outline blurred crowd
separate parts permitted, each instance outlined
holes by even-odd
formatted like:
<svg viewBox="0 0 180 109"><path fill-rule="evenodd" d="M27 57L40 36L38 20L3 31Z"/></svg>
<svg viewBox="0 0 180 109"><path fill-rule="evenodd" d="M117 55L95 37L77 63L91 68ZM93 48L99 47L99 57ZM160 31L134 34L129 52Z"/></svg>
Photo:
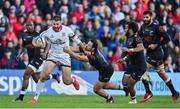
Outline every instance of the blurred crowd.
<svg viewBox="0 0 180 109"><path fill-rule="evenodd" d="M62 24L70 27L77 34L79 34L79 36L83 42L87 42L90 39L98 38L99 42L99 47L110 64L111 62L113 65L115 70L121 71L126 69L126 63L122 63L114 64L113 63L117 61L121 56L122 52L119 48L124 46L126 40L125 33L125 26L126 22L132 21L136 21L140 26L143 22L143 12L147 10L153 11L154 17L157 22L164 27L170 36L172 41L167 44L163 46L164 54L164 60L166 71L171 72L180 72L180 6L180 0L0 0L0 69L25 69L28 62L28 56L25 52L23 58L17 61L16 59L19 49L19 41L21 32L24 30L24 23L30 20L35 23L35 31L39 32L39 33L45 30L51 26L51 20L52 16L56 15L60 15L62 20ZM72 70L94 70L88 63L83 63L72 58ZM77 46L74 42L71 46Z"/></svg>

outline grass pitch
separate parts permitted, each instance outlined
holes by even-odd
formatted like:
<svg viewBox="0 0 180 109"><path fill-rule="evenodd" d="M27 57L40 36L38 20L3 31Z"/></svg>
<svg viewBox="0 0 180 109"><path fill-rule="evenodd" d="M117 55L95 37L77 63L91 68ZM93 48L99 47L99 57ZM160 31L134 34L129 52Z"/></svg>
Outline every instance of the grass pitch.
<svg viewBox="0 0 180 109"><path fill-rule="evenodd" d="M176 108L180 109L180 99L176 104L172 104L171 101L171 97L169 96L155 96L151 98L151 100L145 103L138 103L133 105L128 104L129 100L129 97L121 96L114 96L115 103L111 104L109 104L105 103L105 101L102 97L96 96L73 95L41 95L39 100L38 103L34 104L32 104L26 103L34 96L28 95L26 95L24 101L25 102L11 102L18 96L0 95L0 108L42 108L65 108L107 108L138 108L136 109L143 108ZM138 96L137 99L139 99L142 97Z"/></svg>

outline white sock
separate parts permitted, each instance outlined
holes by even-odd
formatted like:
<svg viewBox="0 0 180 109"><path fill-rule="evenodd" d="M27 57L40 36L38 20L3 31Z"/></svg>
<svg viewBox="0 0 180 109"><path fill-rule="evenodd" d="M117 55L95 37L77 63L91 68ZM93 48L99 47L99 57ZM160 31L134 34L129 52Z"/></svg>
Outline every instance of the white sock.
<svg viewBox="0 0 180 109"><path fill-rule="evenodd" d="M38 100L40 93L42 90L45 84L46 83L42 82L39 80L36 87L36 94L34 98L34 99Z"/></svg>
<svg viewBox="0 0 180 109"><path fill-rule="evenodd" d="M51 73L49 76L49 79L52 79L53 77Z"/></svg>
<svg viewBox="0 0 180 109"><path fill-rule="evenodd" d="M75 78L73 77L71 77L73 81L74 84Z"/></svg>
<svg viewBox="0 0 180 109"><path fill-rule="evenodd" d="M111 95L109 95L108 94L107 99L110 99L111 97Z"/></svg>
<svg viewBox="0 0 180 109"><path fill-rule="evenodd" d="M121 85L119 85L119 90L123 90L123 86Z"/></svg>
<svg viewBox="0 0 180 109"><path fill-rule="evenodd" d="M23 91L21 89L20 94L25 95L27 90Z"/></svg>

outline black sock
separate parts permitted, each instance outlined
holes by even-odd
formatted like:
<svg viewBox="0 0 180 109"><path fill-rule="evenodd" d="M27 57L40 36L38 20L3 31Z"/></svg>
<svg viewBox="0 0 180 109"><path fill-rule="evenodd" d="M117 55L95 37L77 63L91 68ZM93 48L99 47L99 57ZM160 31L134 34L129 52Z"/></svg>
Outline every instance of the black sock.
<svg viewBox="0 0 180 109"><path fill-rule="evenodd" d="M19 97L22 101L24 97L24 94L20 94Z"/></svg>
<svg viewBox="0 0 180 109"><path fill-rule="evenodd" d="M146 92L147 93L151 93L150 86L149 88L149 83L147 81L143 80L141 81L143 82Z"/></svg>
<svg viewBox="0 0 180 109"><path fill-rule="evenodd" d="M174 95L177 93L176 90L175 90L171 80L170 79L167 83L166 81L166 84L170 90L173 96Z"/></svg>
<svg viewBox="0 0 180 109"><path fill-rule="evenodd" d="M57 78L57 74L52 74L52 78L55 79Z"/></svg>
<svg viewBox="0 0 180 109"><path fill-rule="evenodd" d="M130 98L132 99L130 100L135 100L136 98L136 96L134 96Z"/></svg>

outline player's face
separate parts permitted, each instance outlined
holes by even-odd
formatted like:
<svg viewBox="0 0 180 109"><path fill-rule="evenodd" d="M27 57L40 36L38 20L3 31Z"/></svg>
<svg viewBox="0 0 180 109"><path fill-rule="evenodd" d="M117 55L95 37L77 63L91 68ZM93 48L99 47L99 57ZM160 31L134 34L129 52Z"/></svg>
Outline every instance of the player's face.
<svg viewBox="0 0 180 109"><path fill-rule="evenodd" d="M92 51L92 48L93 44L90 40L86 45L86 48L84 48L88 51Z"/></svg>
<svg viewBox="0 0 180 109"><path fill-rule="evenodd" d="M144 15L144 24L148 24L146 25L150 24L150 23L152 19L153 18L149 15Z"/></svg>
<svg viewBox="0 0 180 109"><path fill-rule="evenodd" d="M61 21L54 21L53 19L53 29L55 32L59 32L61 28L62 24L61 26Z"/></svg>
<svg viewBox="0 0 180 109"><path fill-rule="evenodd" d="M27 31L32 32L34 31L34 27L33 23L30 23L26 24L26 27Z"/></svg>

